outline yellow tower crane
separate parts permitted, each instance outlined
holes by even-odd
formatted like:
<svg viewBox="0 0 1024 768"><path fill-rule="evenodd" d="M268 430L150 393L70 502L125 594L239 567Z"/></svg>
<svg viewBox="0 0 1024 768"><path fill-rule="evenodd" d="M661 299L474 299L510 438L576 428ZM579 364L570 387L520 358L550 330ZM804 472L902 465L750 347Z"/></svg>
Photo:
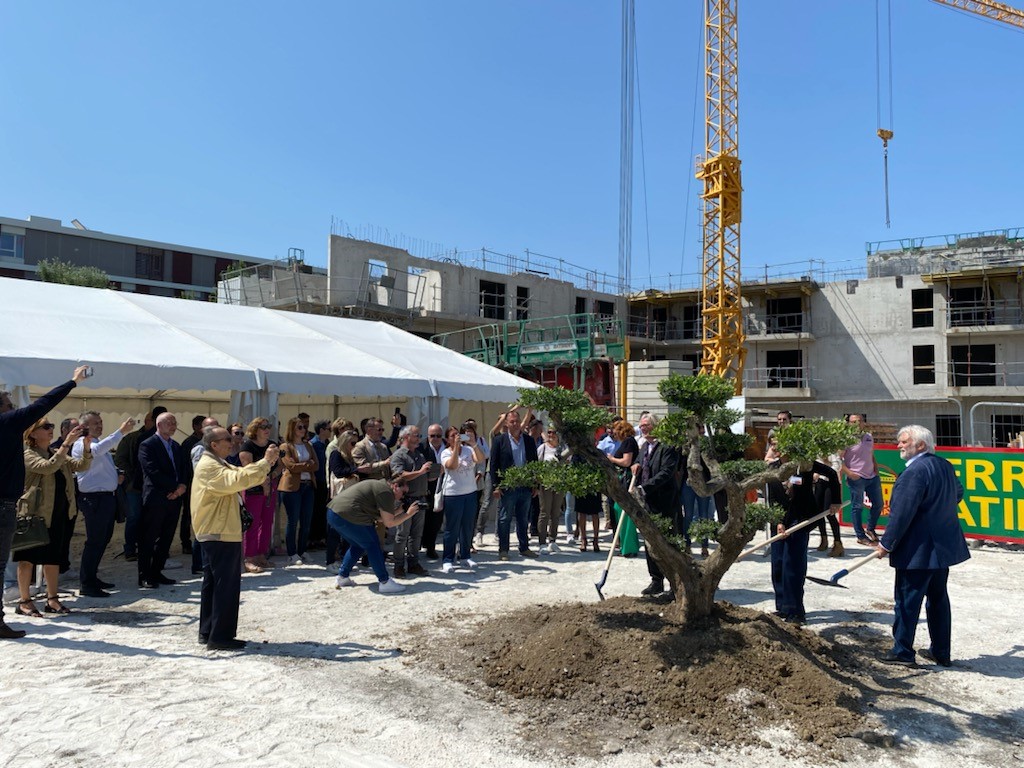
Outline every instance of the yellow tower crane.
<svg viewBox="0 0 1024 768"><path fill-rule="evenodd" d="M705 0L705 150L697 164L697 178L703 182L703 232L702 301L702 372L734 378L737 395L742 393L742 378L745 355L741 292L740 249L740 224L742 216L742 190L738 141L738 87L737 0ZM1024 11L993 0L931 0L936 3L979 15L989 19L1024 28ZM893 137L890 130L880 131L879 135L886 144Z"/></svg>

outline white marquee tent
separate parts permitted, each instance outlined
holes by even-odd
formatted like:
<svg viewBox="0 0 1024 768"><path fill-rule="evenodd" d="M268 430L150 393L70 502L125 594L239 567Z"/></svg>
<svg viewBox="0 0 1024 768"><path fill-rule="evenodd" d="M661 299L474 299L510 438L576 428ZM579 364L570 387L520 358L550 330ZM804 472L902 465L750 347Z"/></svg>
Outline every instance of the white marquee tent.
<svg viewBox="0 0 1024 768"><path fill-rule="evenodd" d="M0 380L21 402L28 399L28 386L48 388L68 379L75 365L86 362L95 367L95 376L79 386L86 391L181 390L229 393L232 421L276 412L278 395L289 394L405 399L412 423L446 420L449 400L468 400L495 403L516 401L519 388L537 385L381 322L328 317L4 278L0 278L0 304L8 321L0 345Z"/></svg>

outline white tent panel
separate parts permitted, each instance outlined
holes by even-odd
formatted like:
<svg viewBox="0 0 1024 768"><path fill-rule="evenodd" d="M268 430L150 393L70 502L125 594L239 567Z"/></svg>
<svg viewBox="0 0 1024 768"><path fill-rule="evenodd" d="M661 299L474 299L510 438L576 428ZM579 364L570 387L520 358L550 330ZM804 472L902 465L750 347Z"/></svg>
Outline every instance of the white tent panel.
<svg viewBox="0 0 1024 768"><path fill-rule="evenodd" d="M430 399L438 408L442 399L509 402L518 398L518 389L537 385L436 345L385 323L335 318L11 279L0 278L0 302L18 325L0 341L0 381L9 386L49 386L66 380L75 364L85 360L96 367L96 377L82 384L88 389L183 390L248 392L250 401L258 393Z"/></svg>

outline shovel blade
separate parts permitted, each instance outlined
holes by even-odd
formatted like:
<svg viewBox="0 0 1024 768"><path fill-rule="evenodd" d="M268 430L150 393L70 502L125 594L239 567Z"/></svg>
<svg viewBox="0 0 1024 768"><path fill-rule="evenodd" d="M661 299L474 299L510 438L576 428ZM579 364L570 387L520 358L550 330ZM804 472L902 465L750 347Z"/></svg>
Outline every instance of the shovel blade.
<svg viewBox="0 0 1024 768"><path fill-rule="evenodd" d="M807 576L806 579L816 584L824 586L848 589L845 585L841 584L833 577L833 580L820 578L811 576Z"/></svg>

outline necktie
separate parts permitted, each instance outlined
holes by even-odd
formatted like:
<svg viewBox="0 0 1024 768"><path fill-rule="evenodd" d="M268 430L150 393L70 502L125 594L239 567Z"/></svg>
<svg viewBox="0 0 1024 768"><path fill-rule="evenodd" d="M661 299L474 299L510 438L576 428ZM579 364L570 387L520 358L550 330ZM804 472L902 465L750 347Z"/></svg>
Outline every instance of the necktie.
<svg viewBox="0 0 1024 768"><path fill-rule="evenodd" d="M650 460L654 447L653 441L647 441L644 454L641 465L641 483L646 483L650 481L651 477L651 471Z"/></svg>

